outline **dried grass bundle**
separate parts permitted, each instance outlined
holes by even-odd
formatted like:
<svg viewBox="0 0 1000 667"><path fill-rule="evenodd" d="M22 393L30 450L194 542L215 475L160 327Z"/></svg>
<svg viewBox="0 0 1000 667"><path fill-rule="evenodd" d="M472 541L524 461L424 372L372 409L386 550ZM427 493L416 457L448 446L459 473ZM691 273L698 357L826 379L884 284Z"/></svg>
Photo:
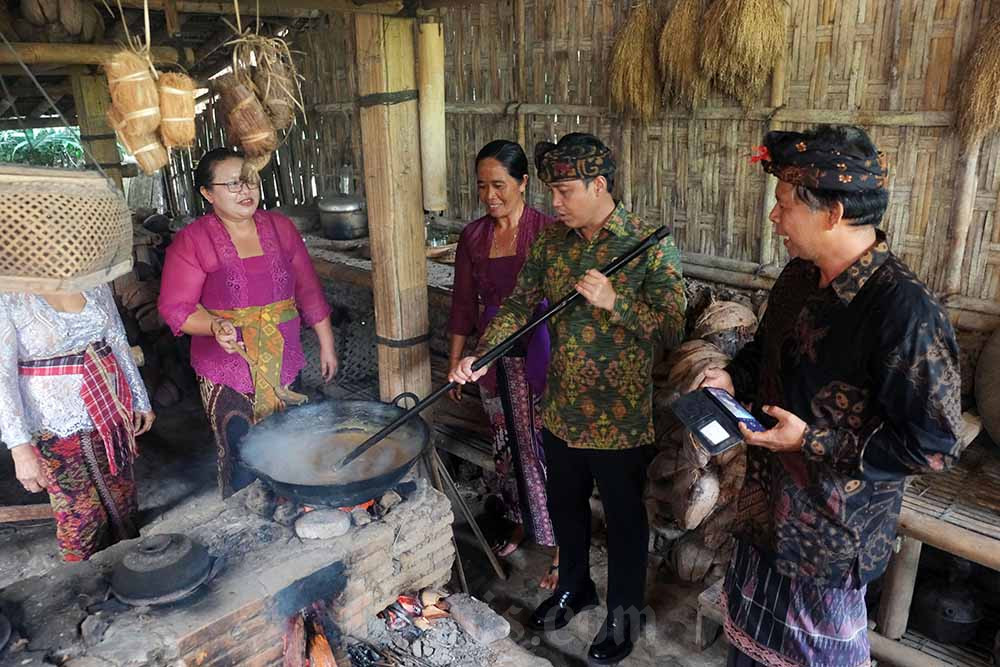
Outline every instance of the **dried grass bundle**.
<svg viewBox="0 0 1000 667"><path fill-rule="evenodd" d="M169 163L169 157L167 151L155 133L133 135L128 133L128 124L119 110L112 106L106 113L107 122L114 130L127 152L134 156L141 169L148 174L152 174Z"/></svg>
<svg viewBox="0 0 1000 667"><path fill-rule="evenodd" d="M968 149L990 132L1000 129L1000 16L989 21L981 30L960 84L957 114L957 126L963 147Z"/></svg>
<svg viewBox="0 0 1000 667"><path fill-rule="evenodd" d="M651 120L659 107L660 87L657 71L657 42L660 18L651 1L646 1L633 9L617 37L613 48L609 76L609 90L612 107L635 116L644 122Z"/></svg>
<svg viewBox="0 0 1000 667"><path fill-rule="evenodd" d="M195 125L195 82L184 73L166 73L161 75L158 82L161 114L160 135L166 147L187 147L193 144L196 132Z"/></svg>
<svg viewBox="0 0 1000 667"><path fill-rule="evenodd" d="M263 155L254 157L246 157L241 172L241 178L251 185L258 185L260 182L259 172L263 170L270 162L273 156L273 151Z"/></svg>
<svg viewBox="0 0 1000 667"><path fill-rule="evenodd" d="M772 70L786 48L787 28L781 4L784 0L714 0L705 14L703 23L706 27L700 59L702 71L723 91L736 98L744 108L750 108L758 98Z"/></svg>
<svg viewBox="0 0 1000 667"><path fill-rule="evenodd" d="M117 52L105 66L111 96L114 106L121 115L127 135L135 137L154 134L160 123L159 92L152 76L149 61L131 50L124 49Z"/></svg>
<svg viewBox="0 0 1000 667"><path fill-rule="evenodd" d="M239 81L230 73L213 80L213 86L219 94L223 121L230 144L239 145L248 158L262 157L274 151L277 147L277 138L274 127L260 102L250 88Z"/></svg>
<svg viewBox="0 0 1000 667"><path fill-rule="evenodd" d="M659 44L659 62L664 84L664 95L675 105L693 108L703 103L708 94L709 82L701 70L700 58L702 35L701 20L704 9L704 0L677 0L665 22L660 35Z"/></svg>
<svg viewBox="0 0 1000 667"><path fill-rule="evenodd" d="M28 21L34 25L41 27L59 20L59 0L21 0L20 7L22 16Z"/></svg>
<svg viewBox="0 0 1000 667"><path fill-rule="evenodd" d="M296 109L304 110L298 74L287 43L280 38L263 36L256 34L246 34L233 41L233 70L238 80L256 93L267 112L276 130L288 129L294 122Z"/></svg>

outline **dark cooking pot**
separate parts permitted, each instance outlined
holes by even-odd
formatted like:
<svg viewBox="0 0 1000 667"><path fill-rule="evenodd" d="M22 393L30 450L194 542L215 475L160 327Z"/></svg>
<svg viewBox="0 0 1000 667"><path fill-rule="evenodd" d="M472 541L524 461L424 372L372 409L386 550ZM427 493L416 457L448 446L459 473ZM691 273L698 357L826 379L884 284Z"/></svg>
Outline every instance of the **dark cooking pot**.
<svg viewBox="0 0 1000 667"><path fill-rule="evenodd" d="M912 603L911 616L914 628L936 641L944 643L965 643L974 639L983 616L982 609L972 588L965 583L954 581L933 580L918 587Z"/></svg>
<svg viewBox="0 0 1000 667"><path fill-rule="evenodd" d="M240 445L240 459L253 474L268 483L277 494L305 504L333 507L350 507L378 497L400 482L426 448L430 439L430 430L422 418L414 417L356 461L334 473L334 467L350 450L403 414L405 410L395 405L375 401L330 400L295 407L273 415L251 429Z"/></svg>
<svg viewBox="0 0 1000 667"><path fill-rule="evenodd" d="M115 597L126 604L137 606L169 603L186 597L208 579L212 568L212 559L204 546L181 534L158 534L145 537L128 550L112 572L111 590Z"/></svg>
<svg viewBox="0 0 1000 667"><path fill-rule="evenodd" d="M326 238L334 240L352 240L368 236L368 227L365 198L357 195L336 195L330 194L319 199L316 204L319 211L320 223L323 234Z"/></svg>

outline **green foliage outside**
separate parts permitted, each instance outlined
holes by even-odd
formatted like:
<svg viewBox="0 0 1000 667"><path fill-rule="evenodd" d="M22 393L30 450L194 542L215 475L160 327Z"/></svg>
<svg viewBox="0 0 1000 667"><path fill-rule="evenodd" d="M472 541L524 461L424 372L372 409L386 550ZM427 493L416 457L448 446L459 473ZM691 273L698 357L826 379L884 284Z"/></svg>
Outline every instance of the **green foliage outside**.
<svg viewBox="0 0 1000 667"><path fill-rule="evenodd" d="M85 164L85 156L82 147L78 128L61 128L21 129L0 131L0 162L16 163L35 166L77 168Z"/></svg>

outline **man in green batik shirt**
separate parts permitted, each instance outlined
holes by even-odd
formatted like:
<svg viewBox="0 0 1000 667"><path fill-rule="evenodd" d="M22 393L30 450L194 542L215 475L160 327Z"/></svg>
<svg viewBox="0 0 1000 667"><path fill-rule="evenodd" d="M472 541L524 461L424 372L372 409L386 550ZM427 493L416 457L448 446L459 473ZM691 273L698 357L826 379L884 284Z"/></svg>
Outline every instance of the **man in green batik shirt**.
<svg viewBox="0 0 1000 667"><path fill-rule="evenodd" d="M611 197L615 165L610 149L590 134L572 133L558 142L538 144L535 156L539 177L551 190L553 208L563 225L550 225L537 238L519 276L518 285L482 336L477 357L530 320L534 305L546 298L551 304L575 288L585 299L550 320L552 354L543 401L543 447L548 468L547 487L549 509L560 550L559 587L532 615L528 625L537 630L562 628L579 611L599 604L589 570L591 512L589 500L596 480L608 522L608 618L589 649L589 659L600 664L616 663L628 655L641 628L648 543L648 523L642 496L653 437L651 372L655 348L663 331L679 336L683 328L685 300L679 253L669 236L609 279L597 270L628 251L656 229L629 212ZM477 380L486 370L471 372L476 357L465 357L450 378L461 383Z"/></svg>

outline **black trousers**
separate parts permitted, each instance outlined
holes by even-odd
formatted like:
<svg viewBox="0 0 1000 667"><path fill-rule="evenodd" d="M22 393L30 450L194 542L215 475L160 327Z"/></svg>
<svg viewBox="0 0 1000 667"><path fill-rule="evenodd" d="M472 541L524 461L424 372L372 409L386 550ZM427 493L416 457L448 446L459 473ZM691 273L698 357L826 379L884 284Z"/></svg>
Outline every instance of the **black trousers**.
<svg viewBox="0 0 1000 667"><path fill-rule="evenodd" d="M643 610L649 536L649 530L643 495L647 466L653 453L650 446L621 450L601 450L572 448L545 428L543 432L543 446L546 458L548 507L559 549L559 590L564 591L584 591L591 585L589 553L591 537L591 511L589 501L596 481L607 519L608 541L608 585L607 606L609 615L639 613Z"/></svg>

